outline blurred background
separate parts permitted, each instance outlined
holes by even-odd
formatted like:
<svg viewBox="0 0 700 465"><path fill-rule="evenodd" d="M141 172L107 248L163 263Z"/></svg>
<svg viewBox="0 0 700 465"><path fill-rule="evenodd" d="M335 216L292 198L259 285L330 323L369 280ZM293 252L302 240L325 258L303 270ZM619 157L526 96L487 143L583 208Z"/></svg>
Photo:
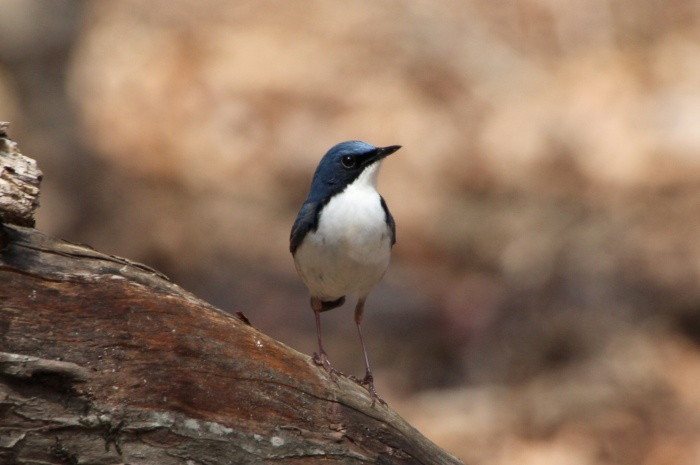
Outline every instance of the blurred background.
<svg viewBox="0 0 700 465"><path fill-rule="evenodd" d="M190 292L230 312L242 311L262 331L308 355L316 349L313 316L288 250L288 234L319 158L335 143L351 139L405 147L384 163L379 187L397 221L398 240L386 278L368 300L364 326L380 395L424 434L470 464L577 464L696 465L700 458L700 0L440 0L327 2L322 0L277 1L171 0L92 2L57 0L2 0L0 18L0 120L13 122L9 133L45 173L37 227L45 232L154 266ZM348 373L363 375L362 355L352 318L352 304L322 316L327 348L335 366Z"/></svg>

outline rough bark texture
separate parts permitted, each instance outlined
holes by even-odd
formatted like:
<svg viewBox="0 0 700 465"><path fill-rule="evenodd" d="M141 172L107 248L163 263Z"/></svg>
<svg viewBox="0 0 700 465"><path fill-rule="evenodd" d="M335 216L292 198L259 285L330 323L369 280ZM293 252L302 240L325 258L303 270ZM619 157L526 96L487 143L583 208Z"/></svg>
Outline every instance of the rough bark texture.
<svg viewBox="0 0 700 465"><path fill-rule="evenodd" d="M390 409L378 404L373 407L365 389L343 377L334 382L311 359L268 337L239 319L202 302L147 267L45 236L36 230L6 225L1 228L0 277L0 464L135 464L356 463L455 464L460 463L427 440Z"/></svg>
<svg viewBox="0 0 700 465"><path fill-rule="evenodd" d="M15 142L9 139L6 131L10 123L0 122L0 222L25 226L34 226L34 214L39 205L38 199L40 191L39 186L43 175L34 160L23 155L19 151Z"/></svg>
<svg viewBox="0 0 700 465"><path fill-rule="evenodd" d="M0 325L0 465L97 464L206 465L264 463L297 464L328 463L417 464L460 464L417 432L388 407L372 404L364 388L342 377L334 381L308 358L250 327L245 317L236 318L194 297L148 267L47 236L35 230L15 225L33 225L41 175L34 161L22 156L4 132L6 126L0 126Z"/></svg>

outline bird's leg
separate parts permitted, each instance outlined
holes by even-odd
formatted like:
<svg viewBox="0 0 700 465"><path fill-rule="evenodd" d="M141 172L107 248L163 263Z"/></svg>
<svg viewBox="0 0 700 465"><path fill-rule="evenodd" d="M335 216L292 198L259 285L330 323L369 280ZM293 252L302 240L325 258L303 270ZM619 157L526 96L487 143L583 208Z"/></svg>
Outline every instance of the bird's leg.
<svg viewBox="0 0 700 465"><path fill-rule="evenodd" d="M324 311L322 302L320 299L311 297L311 305L315 315L317 335L319 350L319 352L313 354L313 360L315 364L324 368L327 372L333 381L336 381L336 375L342 375L344 374L332 367L325 351L323 347L322 338L320 316L321 312Z"/></svg>
<svg viewBox="0 0 700 465"><path fill-rule="evenodd" d="M356 380L367 389L372 399L372 408L378 400L381 404L386 405L386 402L380 398L373 384L373 376L371 372L368 355L364 341L361 326L364 308L365 298L360 298L356 304L355 319L360 340L364 355L366 367L366 375L362 381Z"/></svg>

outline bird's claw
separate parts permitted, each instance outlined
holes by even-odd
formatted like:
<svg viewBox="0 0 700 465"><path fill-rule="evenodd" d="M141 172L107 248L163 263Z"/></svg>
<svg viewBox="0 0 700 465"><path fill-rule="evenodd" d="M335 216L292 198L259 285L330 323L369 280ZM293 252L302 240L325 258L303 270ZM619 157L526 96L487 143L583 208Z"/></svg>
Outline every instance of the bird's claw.
<svg viewBox="0 0 700 465"><path fill-rule="evenodd" d="M318 353L314 352L313 356L313 360L314 364L323 368L329 375L332 381L337 383L338 376L345 376L343 373L336 369L331 365L327 355L325 352Z"/></svg>
<svg viewBox="0 0 700 465"><path fill-rule="evenodd" d="M349 379L350 379L366 389L372 399L371 407L374 407L377 401L384 406L387 406L387 404L378 394L374 386L373 381L373 377L371 373L367 373L365 377L361 380L354 376L350 376Z"/></svg>

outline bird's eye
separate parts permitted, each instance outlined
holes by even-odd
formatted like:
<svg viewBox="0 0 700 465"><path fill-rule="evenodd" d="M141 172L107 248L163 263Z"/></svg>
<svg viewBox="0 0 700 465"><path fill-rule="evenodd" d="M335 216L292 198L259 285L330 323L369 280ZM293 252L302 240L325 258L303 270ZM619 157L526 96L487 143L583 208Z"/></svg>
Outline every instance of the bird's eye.
<svg viewBox="0 0 700 465"><path fill-rule="evenodd" d="M355 158L351 156L342 156L341 161L342 165L346 168L351 168L355 166L356 162Z"/></svg>

